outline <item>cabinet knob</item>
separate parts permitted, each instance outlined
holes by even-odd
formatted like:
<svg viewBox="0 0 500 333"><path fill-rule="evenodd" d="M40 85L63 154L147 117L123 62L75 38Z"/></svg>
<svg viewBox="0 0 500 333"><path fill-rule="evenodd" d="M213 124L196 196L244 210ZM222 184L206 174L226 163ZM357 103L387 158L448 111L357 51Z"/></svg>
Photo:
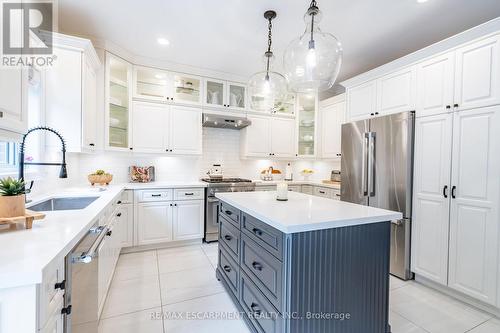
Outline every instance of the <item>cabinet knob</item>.
<svg viewBox="0 0 500 333"><path fill-rule="evenodd" d="M133 150L133 147L130 147L129 150Z"/></svg>
<svg viewBox="0 0 500 333"><path fill-rule="evenodd" d="M72 306L70 305L66 307L61 309L61 314L66 315L67 315L71 314Z"/></svg>
<svg viewBox="0 0 500 333"><path fill-rule="evenodd" d="M96 145L94 143L90 143L89 146L94 147Z"/></svg>
<svg viewBox="0 0 500 333"><path fill-rule="evenodd" d="M112 234L112 230L109 230L106 234L107 236L111 236Z"/></svg>
<svg viewBox="0 0 500 333"><path fill-rule="evenodd" d="M232 239L233 238L229 235L225 235L224 238L225 239L228 241L231 241Z"/></svg>
<svg viewBox="0 0 500 333"><path fill-rule="evenodd" d="M373 116L376 114L372 113L369 115Z"/></svg>
<svg viewBox="0 0 500 333"><path fill-rule="evenodd" d="M451 105L446 105L446 109L451 109Z"/></svg>
<svg viewBox="0 0 500 333"><path fill-rule="evenodd" d="M459 104L454 104L454 108L458 108L459 106Z"/></svg>
<svg viewBox="0 0 500 333"><path fill-rule="evenodd" d="M119 213L115 216L120 217L122 216L122 213Z"/></svg>
<svg viewBox="0 0 500 333"><path fill-rule="evenodd" d="M223 267L224 271L229 272L231 272L231 267L227 265L226 265Z"/></svg>

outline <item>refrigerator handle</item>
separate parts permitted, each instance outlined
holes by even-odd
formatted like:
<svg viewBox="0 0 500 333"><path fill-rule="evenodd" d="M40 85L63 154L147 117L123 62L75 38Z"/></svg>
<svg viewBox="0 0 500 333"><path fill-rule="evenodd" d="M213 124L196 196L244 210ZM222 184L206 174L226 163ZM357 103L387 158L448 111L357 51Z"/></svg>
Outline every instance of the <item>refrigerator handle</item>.
<svg viewBox="0 0 500 333"><path fill-rule="evenodd" d="M369 170L370 174L369 176L369 180L370 186L369 184L370 191L369 195L371 197L375 196L376 172L376 133L374 132L370 132L369 135Z"/></svg>
<svg viewBox="0 0 500 333"><path fill-rule="evenodd" d="M364 142L363 142L362 163L363 168L362 171L362 177L363 195L366 196L368 195L368 174L369 160L368 155L369 145L369 141L370 133L366 131L363 138Z"/></svg>

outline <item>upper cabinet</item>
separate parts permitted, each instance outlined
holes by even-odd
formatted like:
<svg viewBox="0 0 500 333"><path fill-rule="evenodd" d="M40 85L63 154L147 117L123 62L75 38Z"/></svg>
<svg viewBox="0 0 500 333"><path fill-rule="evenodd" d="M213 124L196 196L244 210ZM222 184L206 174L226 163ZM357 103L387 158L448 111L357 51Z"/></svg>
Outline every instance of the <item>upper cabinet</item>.
<svg viewBox="0 0 500 333"><path fill-rule="evenodd" d="M457 108L461 110L499 104L500 102L500 49L500 36L498 35L465 46L456 50L456 62L455 93L454 102Z"/></svg>
<svg viewBox="0 0 500 333"><path fill-rule="evenodd" d="M415 110L416 79L416 72L414 67L409 67L387 75L377 80L377 108L374 115L386 115L399 112L410 111Z"/></svg>
<svg viewBox="0 0 500 333"><path fill-rule="evenodd" d="M131 99L132 65L124 60L110 53L106 53L106 113L105 115L106 119L105 142L107 149L116 150L132 150L132 126L130 105Z"/></svg>
<svg viewBox="0 0 500 333"><path fill-rule="evenodd" d="M26 103L25 101L27 97L26 87L27 83L26 71L21 68L14 67L10 68L5 66L0 69L0 129L15 133L24 134L27 130L27 114Z"/></svg>
<svg viewBox="0 0 500 333"><path fill-rule="evenodd" d="M316 151L317 147L317 119L318 99L316 94L299 93L297 96L297 104L298 140L298 156L303 157L315 157L317 153Z"/></svg>
<svg viewBox="0 0 500 333"><path fill-rule="evenodd" d="M347 108L348 106L350 120L353 121L367 118L375 114L376 110L376 105L377 101L376 96L376 81L370 81L348 89L347 92Z"/></svg>
<svg viewBox="0 0 500 333"><path fill-rule="evenodd" d="M92 151L98 146L97 137L97 79L96 72L101 65L97 55L90 41L85 39L55 34L53 52L56 57L53 65L44 69L45 83L45 122L47 126L55 129L62 135L66 143L67 152L81 152ZM60 150L60 143L54 135L46 135L46 147L50 150Z"/></svg>
<svg viewBox="0 0 500 333"><path fill-rule="evenodd" d="M242 110L246 109L247 103L247 98L246 85L229 81L208 78L205 79L203 104L207 106L228 108L235 110Z"/></svg>
<svg viewBox="0 0 500 333"><path fill-rule="evenodd" d="M331 104L325 105L320 108L321 132L321 158L341 158L341 131L342 125L345 121L346 103L344 98L340 98Z"/></svg>
<svg viewBox="0 0 500 333"><path fill-rule="evenodd" d="M202 81L201 77L184 74L169 72L153 68L138 66L134 66L134 84L133 95L135 99L175 103L180 104L185 104L200 105L202 101Z"/></svg>

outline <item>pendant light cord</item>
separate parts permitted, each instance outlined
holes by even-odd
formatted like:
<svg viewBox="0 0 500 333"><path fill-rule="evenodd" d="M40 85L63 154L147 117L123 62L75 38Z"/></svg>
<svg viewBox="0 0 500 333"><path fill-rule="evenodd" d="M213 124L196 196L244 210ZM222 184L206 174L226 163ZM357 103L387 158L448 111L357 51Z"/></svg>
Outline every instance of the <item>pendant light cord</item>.
<svg viewBox="0 0 500 333"><path fill-rule="evenodd" d="M314 20L319 11L316 0L312 0L310 6L308 10L308 13L311 17L311 29L310 34L309 49L314 49L315 47L314 34Z"/></svg>
<svg viewBox="0 0 500 333"><path fill-rule="evenodd" d="M271 58L273 54L271 50L272 42L272 17L271 17L267 20L269 21L268 26L268 48L266 53L265 54L267 58L266 69L266 80L269 80L270 59Z"/></svg>

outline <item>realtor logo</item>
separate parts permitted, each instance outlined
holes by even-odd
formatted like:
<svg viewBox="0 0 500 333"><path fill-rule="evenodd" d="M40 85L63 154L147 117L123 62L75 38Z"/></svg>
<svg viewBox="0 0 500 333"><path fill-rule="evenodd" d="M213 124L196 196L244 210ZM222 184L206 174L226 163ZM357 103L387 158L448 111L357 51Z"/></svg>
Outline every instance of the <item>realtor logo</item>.
<svg viewBox="0 0 500 333"><path fill-rule="evenodd" d="M38 2L3 2L2 7L2 66L36 65L40 66L51 65L52 46L53 20L53 2L42 1Z"/></svg>

